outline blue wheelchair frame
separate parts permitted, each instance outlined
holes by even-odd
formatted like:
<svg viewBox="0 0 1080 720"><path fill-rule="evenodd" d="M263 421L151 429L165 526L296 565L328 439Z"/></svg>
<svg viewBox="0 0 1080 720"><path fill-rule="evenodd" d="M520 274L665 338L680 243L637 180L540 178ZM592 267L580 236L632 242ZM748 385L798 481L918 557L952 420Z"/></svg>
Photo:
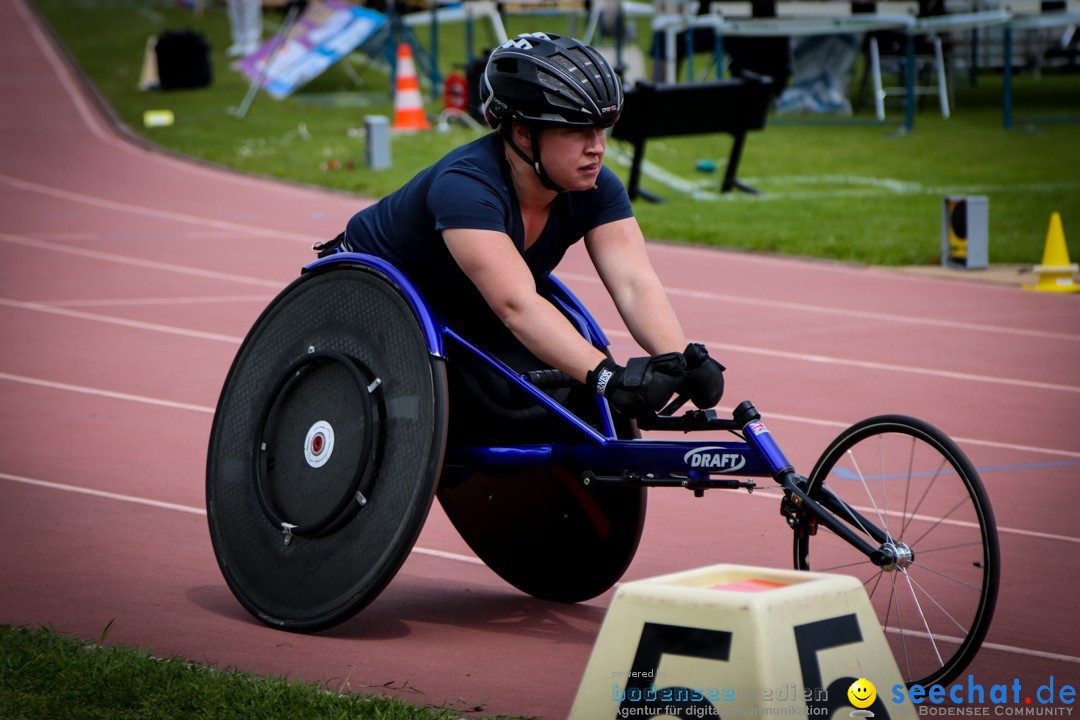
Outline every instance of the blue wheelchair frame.
<svg viewBox="0 0 1080 720"><path fill-rule="evenodd" d="M741 437L741 441L675 441L644 439L618 439L607 402L597 396L601 429L593 427L544 392L544 388L566 387L574 380L556 370L519 373L442 322L431 310L410 280L391 263L373 256L348 252L337 252L305 265L304 272L330 269L337 264L362 265L379 271L398 287L412 308L431 355L446 360L446 340L502 375L515 388L530 396L557 420L572 428L577 441L507 446L448 446L443 465L492 471L553 464L575 472L586 485L593 482L632 487L684 487L701 496L705 490L743 488L752 492L757 484L730 477L771 477L784 491L782 510L791 527L824 525L869 558L871 562L882 567L895 560L887 544L887 533L824 488L814 499L805 492L806 479L796 473L751 402L743 402L735 409L732 419L720 419L714 410L691 410L679 416L659 416L637 420L639 429L678 432L724 430ZM548 297L595 347L604 350L609 342L594 318L563 283L552 276ZM880 546L876 547L851 530L852 526L864 528Z"/></svg>

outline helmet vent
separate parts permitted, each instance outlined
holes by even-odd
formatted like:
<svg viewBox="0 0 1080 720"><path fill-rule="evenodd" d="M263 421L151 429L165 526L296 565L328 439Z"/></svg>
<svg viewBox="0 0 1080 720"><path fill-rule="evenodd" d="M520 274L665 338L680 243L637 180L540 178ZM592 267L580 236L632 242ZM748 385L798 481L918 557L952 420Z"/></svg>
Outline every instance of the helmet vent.
<svg viewBox="0 0 1080 720"><path fill-rule="evenodd" d="M577 110L579 106L568 101L565 97L549 92L546 92L545 96L549 104L555 107Z"/></svg>
<svg viewBox="0 0 1080 720"><path fill-rule="evenodd" d="M518 63L516 58L512 57L503 57L495 59L495 68L498 72L503 73L516 74L518 70Z"/></svg>
<svg viewBox="0 0 1080 720"><path fill-rule="evenodd" d="M567 93L576 94L573 88L560 78L548 72L537 72L537 76L541 84L555 92L560 93Z"/></svg>

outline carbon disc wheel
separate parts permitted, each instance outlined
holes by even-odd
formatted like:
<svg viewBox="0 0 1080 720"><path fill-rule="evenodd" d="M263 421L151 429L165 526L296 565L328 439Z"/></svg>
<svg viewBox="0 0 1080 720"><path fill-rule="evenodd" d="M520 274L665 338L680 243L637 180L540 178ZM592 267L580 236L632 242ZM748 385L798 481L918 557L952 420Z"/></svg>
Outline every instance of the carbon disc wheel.
<svg viewBox="0 0 1080 720"><path fill-rule="evenodd" d="M430 354L415 314L397 286L382 273L362 265L340 264L302 276L272 301L246 337L224 384L212 427L207 464L207 514L215 555L231 591L248 611L267 625L295 631L317 631L346 620L374 599L396 573L415 542L434 498L445 446L447 398L444 363Z"/></svg>
<svg viewBox="0 0 1080 720"><path fill-rule="evenodd" d="M445 483L438 493L440 504L463 539L488 567L517 589L540 599L571 603L588 600L610 589L622 576L636 553L647 513L647 488L587 485L564 468L553 465L533 465L509 472L491 473L470 471ZM619 438L640 437L637 428L620 416L616 421Z"/></svg>

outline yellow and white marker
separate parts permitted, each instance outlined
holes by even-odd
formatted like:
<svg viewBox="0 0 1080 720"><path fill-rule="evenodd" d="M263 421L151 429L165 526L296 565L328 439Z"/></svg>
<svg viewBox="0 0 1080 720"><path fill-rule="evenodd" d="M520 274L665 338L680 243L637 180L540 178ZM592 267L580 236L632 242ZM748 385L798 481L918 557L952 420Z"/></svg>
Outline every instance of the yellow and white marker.
<svg viewBox="0 0 1080 720"><path fill-rule="evenodd" d="M730 565L719 565L623 584L616 593L600 631L570 714L570 720L601 720L609 718L725 718L748 717L791 718L872 717L876 720L914 719L918 714L905 693L895 697L891 689L904 683L865 590L855 577Z"/></svg>

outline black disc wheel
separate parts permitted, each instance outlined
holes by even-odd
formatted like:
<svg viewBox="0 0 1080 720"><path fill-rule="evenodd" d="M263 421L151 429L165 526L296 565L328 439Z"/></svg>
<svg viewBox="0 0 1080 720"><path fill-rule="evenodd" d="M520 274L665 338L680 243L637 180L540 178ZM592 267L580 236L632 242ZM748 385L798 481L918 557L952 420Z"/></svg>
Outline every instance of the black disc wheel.
<svg viewBox="0 0 1080 720"><path fill-rule="evenodd" d="M590 485L559 465L534 465L511 471L492 473L471 470L444 483L438 493L440 504L466 543L489 568L517 589L540 599L571 603L588 600L606 591L620 579L637 551L648 505L646 488ZM639 437L638 429L623 418L616 418L617 435L622 438ZM594 403L590 393L587 401Z"/></svg>
<svg viewBox="0 0 1080 720"><path fill-rule="evenodd" d="M1000 557L994 516L978 473L960 449L942 431L918 419L901 416L882 416L861 421L845 431L825 450L808 479L806 492L876 548L881 547L890 561L880 567L833 532L803 516L794 541L794 562L797 569L850 574L862 580L906 683L923 685L948 684L963 671L980 647L991 622L998 590Z"/></svg>
<svg viewBox="0 0 1080 720"><path fill-rule="evenodd" d="M368 267L343 264L301 276L271 303L248 334L225 381L212 427L207 463L207 512L214 551L230 590L247 610L267 625L295 631L317 631L346 620L374 599L392 578L414 545L434 498L445 446L447 401L444 363L431 355L412 307L392 280Z"/></svg>
<svg viewBox="0 0 1080 720"><path fill-rule="evenodd" d="M441 505L465 541L490 569L518 589L537 598L562 602L581 602L603 593L622 577L636 551L645 517L646 493L644 488L589 487L558 466L533 466L509 473L496 475L476 472L455 487L441 489L438 495Z"/></svg>

